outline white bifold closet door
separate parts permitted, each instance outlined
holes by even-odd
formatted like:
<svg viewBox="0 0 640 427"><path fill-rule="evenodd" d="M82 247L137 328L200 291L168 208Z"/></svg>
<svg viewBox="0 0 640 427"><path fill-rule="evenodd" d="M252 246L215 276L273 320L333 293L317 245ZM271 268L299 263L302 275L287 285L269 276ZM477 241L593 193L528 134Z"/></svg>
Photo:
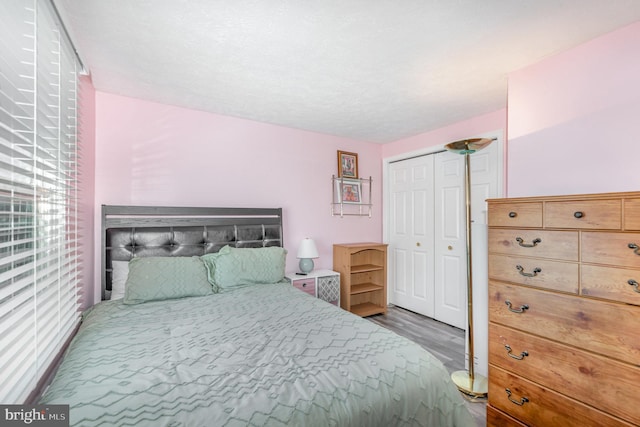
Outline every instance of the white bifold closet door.
<svg viewBox="0 0 640 427"><path fill-rule="evenodd" d="M390 203L389 238L390 300L393 304L430 317L435 317L435 308L433 303L434 289L434 211L433 207L434 191L433 179L434 171L434 156L428 155L393 163L389 165Z"/></svg>
<svg viewBox="0 0 640 427"><path fill-rule="evenodd" d="M466 225L464 178L464 156L448 152L441 152L389 163L389 219L388 226L389 248L389 297L391 303L462 329L466 329ZM498 144L492 145L471 156L472 196L472 227L486 228L486 199L498 195L498 171L496 165L499 160ZM473 242L474 247L486 246L481 237L479 242ZM474 279L477 274L474 259Z"/></svg>

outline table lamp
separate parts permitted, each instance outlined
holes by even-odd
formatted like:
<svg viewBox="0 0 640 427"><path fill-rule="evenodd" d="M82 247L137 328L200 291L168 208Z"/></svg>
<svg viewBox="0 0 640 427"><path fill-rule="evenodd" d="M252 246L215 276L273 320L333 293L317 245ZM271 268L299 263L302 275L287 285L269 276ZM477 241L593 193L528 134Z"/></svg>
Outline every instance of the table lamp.
<svg viewBox="0 0 640 427"><path fill-rule="evenodd" d="M308 274L313 270L314 266L313 258L318 258L319 256L318 251L314 242L312 238L305 238L301 243L298 250L297 257L300 259L299 264L300 271L304 274Z"/></svg>

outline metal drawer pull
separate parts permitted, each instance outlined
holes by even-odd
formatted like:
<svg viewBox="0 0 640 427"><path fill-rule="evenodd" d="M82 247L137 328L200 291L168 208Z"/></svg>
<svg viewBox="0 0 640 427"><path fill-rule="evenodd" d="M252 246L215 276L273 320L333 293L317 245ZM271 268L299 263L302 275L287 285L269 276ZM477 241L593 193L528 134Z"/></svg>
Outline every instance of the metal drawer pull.
<svg viewBox="0 0 640 427"><path fill-rule="evenodd" d="M634 287L634 291L638 293L640 293L639 283L636 281L632 279L631 279L626 282L630 285Z"/></svg>
<svg viewBox="0 0 640 427"><path fill-rule="evenodd" d="M513 212L509 212L508 216L511 218L515 218L517 215L517 213L512 211Z"/></svg>
<svg viewBox="0 0 640 427"><path fill-rule="evenodd" d="M634 253L637 255L640 255L640 248L637 244L633 243L629 243L627 248L634 249Z"/></svg>
<svg viewBox="0 0 640 427"><path fill-rule="evenodd" d="M578 219L582 218L584 217L584 213L580 211L576 211L578 212L574 212L574 217Z"/></svg>
<svg viewBox="0 0 640 427"><path fill-rule="evenodd" d="M519 406L523 406L525 403L529 402L529 399L526 397L522 397L519 401L515 400L511 397L511 393L512 394L509 388L505 389L506 392L509 400L513 403Z"/></svg>
<svg viewBox="0 0 640 427"><path fill-rule="evenodd" d="M518 270L520 275L527 277L534 277L543 270L537 267L535 268L534 269L532 273L526 273L524 272L524 268L520 265L516 265L516 269Z"/></svg>
<svg viewBox="0 0 640 427"><path fill-rule="evenodd" d="M521 238L519 237L515 237L517 238L515 239L521 247L530 248L535 247L537 244L542 242L540 238L537 238L533 240L531 244L523 243L525 241Z"/></svg>
<svg viewBox="0 0 640 427"><path fill-rule="evenodd" d="M529 307L527 304L521 305L519 309L516 309L512 308L512 303L508 300L506 300L505 303L510 311L516 313L524 313L525 310L529 309Z"/></svg>
<svg viewBox="0 0 640 427"><path fill-rule="evenodd" d="M524 357L528 356L528 352L526 351L521 352L520 356L512 354L512 350L510 346L509 345L505 345L505 348L507 351L508 356L514 359L518 360L522 360L525 358Z"/></svg>

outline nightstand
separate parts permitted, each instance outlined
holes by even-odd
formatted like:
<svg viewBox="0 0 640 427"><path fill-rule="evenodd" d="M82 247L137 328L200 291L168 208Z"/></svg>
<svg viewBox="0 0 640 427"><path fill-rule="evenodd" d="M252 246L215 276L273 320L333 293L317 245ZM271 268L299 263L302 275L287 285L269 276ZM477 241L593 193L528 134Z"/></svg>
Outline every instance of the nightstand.
<svg viewBox="0 0 640 427"><path fill-rule="evenodd" d="M295 271L286 273L286 278L297 288L313 296L321 299L335 305L340 306L340 274L331 270L322 270L318 269L311 272L306 275L297 275Z"/></svg>

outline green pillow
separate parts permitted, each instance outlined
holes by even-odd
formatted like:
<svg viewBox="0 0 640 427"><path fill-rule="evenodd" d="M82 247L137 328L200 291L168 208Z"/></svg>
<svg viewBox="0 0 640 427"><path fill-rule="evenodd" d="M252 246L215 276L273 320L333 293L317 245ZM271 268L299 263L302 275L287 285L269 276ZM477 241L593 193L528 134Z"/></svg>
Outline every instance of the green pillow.
<svg viewBox="0 0 640 427"><path fill-rule="evenodd" d="M200 257L143 257L132 259L129 263L129 271L125 288L124 304L138 304L150 301L162 300L196 296L202 296L212 294L213 290L207 279L207 271Z"/></svg>
<svg viewBox="0 0 640 427"><path fill-rule="evenodd" d="M205 255L201 257L207 268L209 281L220 293L248 285L276 283L284 279L286 256L287 252L284 248L278 247L250 248L235 248L225 245L219 252Z"/></svg>

